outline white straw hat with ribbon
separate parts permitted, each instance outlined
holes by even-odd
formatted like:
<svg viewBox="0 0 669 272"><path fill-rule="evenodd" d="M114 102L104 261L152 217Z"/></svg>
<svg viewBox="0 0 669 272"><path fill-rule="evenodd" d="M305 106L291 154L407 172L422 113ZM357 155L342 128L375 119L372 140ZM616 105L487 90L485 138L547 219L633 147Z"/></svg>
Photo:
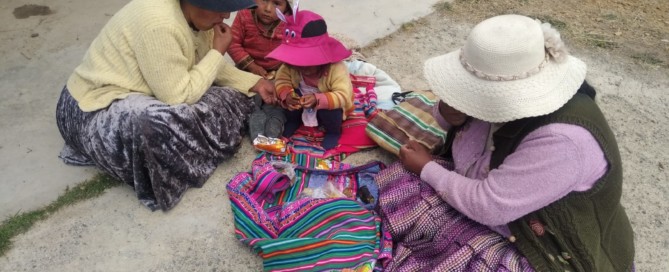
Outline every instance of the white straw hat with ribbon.
<svg viewBox="0 0 669 272"><path fill-rule="evenodd" d="M568 54L558 32L548 24L520 15L502 15L487 19L475 26L470 33L464 46L460 49L450 53L429 59L424 63L424 74L434 93L450 106L468 115L481 120L496 123L549 114L563 106L577 91L585 79L586 73L586 63Z"/></svg>

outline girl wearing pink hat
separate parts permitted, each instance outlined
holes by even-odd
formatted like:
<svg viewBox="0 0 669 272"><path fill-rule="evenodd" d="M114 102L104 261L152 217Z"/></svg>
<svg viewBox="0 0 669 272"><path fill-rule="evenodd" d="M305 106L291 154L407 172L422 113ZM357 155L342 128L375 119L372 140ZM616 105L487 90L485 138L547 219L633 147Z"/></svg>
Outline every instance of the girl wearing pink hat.
<svg viewBox="0 0 669 272"><path fill-rule="evenodd" d="M292 16L284 17L281 12L276 12L280 19L286 23L286 28L282 44L270 53L267 57L285 62L277 72L275 84L279 103L286 111L287 121L284 128L283 137L291 137L301 124L309 127L320 127L324 128L325 136L321 146L326 149L331 149L337 146L341 135L342 122L353 109L353 91L347 67L342 61L351 55L351 51L346 49L344 45L328 35L326 23L320 15L310 11L299 11L296 3Z"/></svg>

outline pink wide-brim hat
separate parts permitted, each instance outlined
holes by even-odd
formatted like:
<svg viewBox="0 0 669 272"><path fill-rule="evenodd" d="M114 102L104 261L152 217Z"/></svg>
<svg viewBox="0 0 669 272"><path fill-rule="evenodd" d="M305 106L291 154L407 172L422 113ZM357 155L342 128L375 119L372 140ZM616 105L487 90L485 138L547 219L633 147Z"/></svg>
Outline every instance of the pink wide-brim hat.
<svg viewBox="0 0 669 272"><path fill-rule="evenodd" d="M349 57L352 53L342 43L328 35L327 31L327 27L323 18L317 14L307 10L299 10L295 16L290 16L286 17L286 29L284 33L284 38L281 45L268 54L267 58L271 58L295 66L314 66L339 62Z"/></svg>

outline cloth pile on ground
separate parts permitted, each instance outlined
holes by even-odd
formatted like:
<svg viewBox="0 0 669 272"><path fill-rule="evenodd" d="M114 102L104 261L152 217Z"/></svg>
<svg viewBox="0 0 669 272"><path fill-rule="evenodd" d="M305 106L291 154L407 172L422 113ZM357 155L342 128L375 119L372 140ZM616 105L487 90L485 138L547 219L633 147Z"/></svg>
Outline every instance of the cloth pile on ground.
<svg viewBox="0 0 669 272"><path fill-rule="evenodd" d="M346 64L350 73L355 76L368 77L372 77L376 80L373 87L376 97L376 102L375 107L378 109L385 110L390 109L395 105L392 100L392 94L402 92L400 85L391 77L386 72L372 64L358 60L353 60L351 61L345 61ZM362 86L358 86L359 91L364 91Z"/></svg>
<svg viewBox="0 0 669 272"><path fill-rule="evenodd" d="M235 222L235 235L242 243L251 247L263 260L264 271L289 271L357 269L361 271L369 271L389 258L392 245L382 229L378 215L366 208L359 200L358 190L362 186L374 186L374 176L385 166L379 162L372 162L362 166L356 167L334 161L310 157L302 154L293 154L283 157L272 156L262 153L252 164L252 171L235 175L227 186ZM326 188L337 188L333 191L327 191ZM319 196L318 189L324 194Z"/></svg>

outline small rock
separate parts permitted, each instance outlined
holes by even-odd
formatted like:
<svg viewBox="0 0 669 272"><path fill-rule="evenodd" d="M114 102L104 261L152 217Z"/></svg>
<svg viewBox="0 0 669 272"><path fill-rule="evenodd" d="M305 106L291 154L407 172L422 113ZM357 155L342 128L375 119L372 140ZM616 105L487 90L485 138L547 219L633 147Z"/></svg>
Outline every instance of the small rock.
<svg viewBox="0 0 669 272"><path fill-rule="evenodd" d="M32 33L31 36L33 38L37 37L40 35L37 33Z"/></svg>
<svg viewBox="0 0 669 272"><path fill-rule="evenodd" d="M622 32L620 31L618 31L614 33L617 37L618 36L622 35Z"/></svg>

